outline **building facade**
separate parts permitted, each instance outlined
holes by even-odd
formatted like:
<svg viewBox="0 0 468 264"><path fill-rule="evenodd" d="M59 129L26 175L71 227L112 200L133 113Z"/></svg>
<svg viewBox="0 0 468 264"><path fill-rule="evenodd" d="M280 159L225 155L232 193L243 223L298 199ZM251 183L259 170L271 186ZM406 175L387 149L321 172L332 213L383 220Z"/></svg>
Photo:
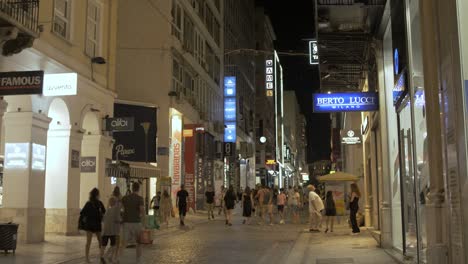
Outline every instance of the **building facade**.
<svg viewBox="0 0 468 264"><path fill-rule="evenodd" d="M236 166L229 166L229 184L238 189L247 185L251 187L255 185L255 95L255 83L256 61L254 52L256 40L255 37L255 2L247 0L226 0L224 3L226 12L224 14L224 76L236 77L236 103L237 107L236 128L236 147L238 156L230 159L238 159L238 161L228 163Z"/></svg>
<svg viewBox="0 0 468 264"><path fill-rule="evenodd" d="M1 142L3 163L2 186L3 195L0 211L0 221L20 223L19 241L38 242L43 241L45 232L76 234L80 209L88 198L89 191L95 187L100 188L103 200L111 194L111 180L105 176L106 159L111 158L112 138L104 132L101 126L103 118L112 115L115 92L115 55L117 12L117 2L102 0L75 1L69 0L43 0L22 2L0 1L1 25L3 55L0 60L0 73L11 72L21 74L27 71L42 71L44 75L43 92L32 95L17 95L13 92L1 100L1 112L3 117Z"/></svg>
<svg viewBox="0 0 468 264"><path fill-rule="evenodd" d="M158 108L158 147L157 166L161 175L170 177L173 199L181 184L186 184L190 194L194 199L191 207L195 208L195 199L202 200L205 188L214 184L214 179L222 180L222 164L220 158L215 153L221 154L217 142L222 140L223 124L223 96L224 34L223 1L215 0L206 1L200 0L183 1L179 0L166 0L156 3L149 1L120 1L119 12L117 86L118 98L122 100L151 104ZM156 25L148 28L148 24ZM195 182L201 183L195 187Z"/></svg>

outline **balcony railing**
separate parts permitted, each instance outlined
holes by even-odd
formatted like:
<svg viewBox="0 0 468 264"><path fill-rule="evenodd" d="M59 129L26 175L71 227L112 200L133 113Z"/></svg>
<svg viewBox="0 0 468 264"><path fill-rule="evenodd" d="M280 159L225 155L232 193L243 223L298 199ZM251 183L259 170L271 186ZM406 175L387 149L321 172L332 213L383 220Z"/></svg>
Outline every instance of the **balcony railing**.
<svg viewBox="0 0 468 264"><path fill-rule="evenodd" d="M0 0L0 17L5 20L12 25L24 30L30 31L31 34L37 36L39 30L38 26L39 6L39 0Z"/></svg>

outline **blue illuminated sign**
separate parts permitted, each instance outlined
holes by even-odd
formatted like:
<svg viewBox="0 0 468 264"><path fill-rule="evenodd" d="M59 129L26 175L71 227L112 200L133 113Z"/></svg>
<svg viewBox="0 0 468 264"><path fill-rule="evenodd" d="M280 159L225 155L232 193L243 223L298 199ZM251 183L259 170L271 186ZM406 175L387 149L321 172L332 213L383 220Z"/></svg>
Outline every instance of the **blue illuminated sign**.
<svg viewBox="0 0 468 264"><path fill-rule="evenodd" d="M224 120L227 121L236 121L236 98L234 97L226 97L224 100Z"/></svg>
<svg viewBox="0 0 468 264"><path fill-rule="evenodd" d="M224 96L227 97L236 96L236 77L232 76L227 76L229 77L224 77Z"/></svg>
<svg viewBox="0 0 468 264"><path fill-rule="evenodd" d="M228 142L235 143L236 141L236 123L234 122L225 122L224 140L224 142Z"/></svg>
<svg viewBox="0 0 468 264"><path fill-rule="evenodd" d="M318 113L341 112L357 112L374 111L378 111L379 105L378 98L378 94L374 92L357 92L353 93L342 93L320 94L314 94L314 100L313 104L314 112Z"/></svg>
<svg viewBox="0 0 468 264"><path fill-rule="evenodd" d="M393 93L393 101L394 105L396 105L402 96L405 94L406 90L406 76L405 72L402 72L398 78L398 79L392 91Z"/></svg>
<svg viewBox="0 0 468 264"><path fill-rule="evenodd" d="M225 127L224 134L224 142L236 143L236 119L237 121L236 112L236 76L228 76L224 78L224 123Z"/></svg>
<svg viewBox="0 0 468 264"><path fill-rule="evenodd" d="M395 75L397 75L401 72L399 70L400 62L399 57L399 53L398 49L395 49L394 52L394 69Z"/></svg>

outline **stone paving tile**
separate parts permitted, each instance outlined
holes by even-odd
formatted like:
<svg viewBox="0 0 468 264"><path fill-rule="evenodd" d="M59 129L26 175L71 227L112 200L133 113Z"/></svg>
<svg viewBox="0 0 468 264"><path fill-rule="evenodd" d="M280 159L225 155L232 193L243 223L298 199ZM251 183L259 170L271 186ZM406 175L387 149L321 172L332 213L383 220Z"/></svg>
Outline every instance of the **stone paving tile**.
<svg viewBox="0 0 468 264"><path fill-rule="evenodd" d="M170 228L155 233L154 244L145 246L142 263L153 264L191 263L202 264L206 263L237 264L272 264L277 263L306 264L392 264L396 263L382 250L376 247L376 241L365 231L359 236L350 236L348 227L337 228L335 233L308 233L305 225L260 225L256 224L259 219L255 219L255 224L243 225L240 218L236 216L233 227L226 227L222 218L209 222L199 215L189 217L189 227L178 228L176 220ZM32 245L20 245L16 256L0 256L0 264L16 264L20 263L37 264L47 263L53 264L62 263L71 264L84 263L84 237L78 237L48 236L48 243ZM134 254L134 249L126 249L119 263L135 263ZM92 263L99 263L95 256ZM96 256L97 250L91 252Z"/></svg>

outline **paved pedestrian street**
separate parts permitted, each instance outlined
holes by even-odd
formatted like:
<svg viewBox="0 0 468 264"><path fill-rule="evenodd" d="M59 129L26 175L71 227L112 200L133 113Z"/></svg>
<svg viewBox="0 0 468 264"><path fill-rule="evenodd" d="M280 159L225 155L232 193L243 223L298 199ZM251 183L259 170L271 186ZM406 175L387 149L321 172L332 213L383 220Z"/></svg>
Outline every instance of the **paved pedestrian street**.
<svg viewBox="0 0 468 264"><path fill-rule="evenodd" d="M175 218L170 228L155 232L155 240L153 244L144 247L142 263L156 263L160 264L173 263L220 263L224 264L271 263L348 264L352 263L369 264L384 264L397 263L382 250L376 247L376 242L366 230L356 236L351 236L348 228L344 226L337 227L334 233L308 233L306 224L298 225L287 224L283 225L260 225L256 222L249 225L243 225L241 217L235 217L233 227L226 227L222 219L207 221L201 215L188 217L186 227L181 228L176 225ZM84 237L78 237L48 236L48 242L37 245L19 245L16 256L10 255L0 257L0 264L13 264L26 263L30 264L49 263L57 264L61 263L72 264L85 263L84 254ZM135 263L134 257L135 249L126 249L119 263ZM99 263L96 249L93 249L93 263Z"/></svg>

